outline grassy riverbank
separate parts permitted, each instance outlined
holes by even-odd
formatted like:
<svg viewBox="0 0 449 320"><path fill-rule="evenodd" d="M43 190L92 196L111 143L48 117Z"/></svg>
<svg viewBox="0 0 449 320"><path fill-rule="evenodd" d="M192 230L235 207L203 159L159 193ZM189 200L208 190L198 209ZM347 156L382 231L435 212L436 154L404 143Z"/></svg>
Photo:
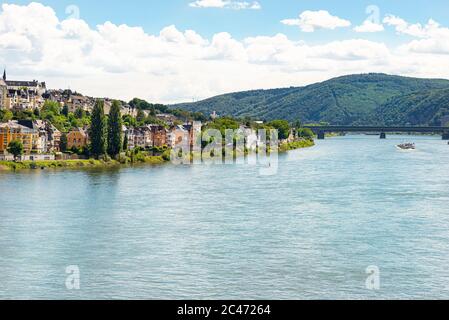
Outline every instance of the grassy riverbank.
<svg viewBox="0 0 449 320"><path fill-rule="evenodd" d="M28 161L18 162L0 161L0 171L34 170L53 169L67 169L102 168L110 168L135 164L159 165L166 162L163 157L157 156L146 156L133 163L126 161L107 160L109 161L91 159L87 160L66 160L44 161Z"/></svg>
<svg viewBox="0 0 449 320"><path fill-rule="evenodd" d="M69 169L84 168L109 167L113 167L121 164L117 161L112 160L110 161L106 161L90 159L91 160L66 160L44 161L30 161L14 162L0 161L0 170L6 171L9 170L14 171L18 170L35 169L45 169L50 168L54 169L61 168Z"/></svg>
<svg viewBox="0 0 449 320"><path fill-rule="evenodd" d="M281 145L279 149L280 152L286 152L298 149L307 148L315 146L315 144L314 140L310 140L306 139L308 140L302 140L284 144Z"/></svg>
<svg viewBox="0 0 449 320"><path fill-rule="evenodd" d="M68 169L109 168L142 164L143 165L161 165L169 161L169 156L168 152L161 156L150 156L144 152L140 152L123 158L119 160L97 160L93 159L83 160L65 160L43 161L24 161L20 162L0 161L0 171L36 170L53 169ZM311 147L315 145L314 140L303 140L284 144L279 147L279 152L287 152L293 150Z"/></svg>

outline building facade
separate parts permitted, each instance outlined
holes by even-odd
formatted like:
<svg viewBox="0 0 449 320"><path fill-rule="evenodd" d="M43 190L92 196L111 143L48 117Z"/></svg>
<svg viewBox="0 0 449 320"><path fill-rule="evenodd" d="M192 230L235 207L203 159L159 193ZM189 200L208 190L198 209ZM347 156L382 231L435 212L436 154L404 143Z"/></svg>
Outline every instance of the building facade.
<svg viewBox="0 0 449 320"><path fill-rule="evenodd" d="M168 135L168 131L164 126L160 125L148 125L151 131L152 141L152 147L163 147L168 145L168 141L167 137Z"/></svg>
<svg viewBox="0 0 449 320"><path fill-rule="evenodd" d="M67 147L68 149L77 148L79 149L87 146L89 142L88 138L88 134L87 131L82 128L78 128L71 130L67 135Z"/></svg>
<svg viewBox="0 0 449 320"><path fill-rule="evenodd" d="M7 92L8 94L7 86L4 80L2 79L0 79L0 109L6 109L7 101Z"/></svg>
<svg viewBox="0 0 449 320"><path fill-rule="evenodd" d="M46 91L46 86L45 82L40 82L35 80L31 81L18 81L8 80L6 74L6 69L3 74L2 81L0 84L0 91L2 92L3 100L3 108L5 109L28 110L32 110L36 108L41 108L45 101L43 95ZM6 96L5 94L4 87L6 84Z"/></svg>
<svg viewBox="0 0 449 320"><path fill-rule="evenodd" d="M95 104L95 100L91 98L84 96L76 94L71 94L67 100L63 102L68 106L69 112L74 113L76 112L76 110L80 109L87 112L91 112Z"/></svg>
<svg viewBox="0 0 449 320"><path fill-rule="evenodd" d="M38 130L40 136L43 141L44 145L42 152L59 152L60 150L61 132L53 125L49 121L45 120L35 120L31 123L33 123L33 128Z"/></svg>
<svg viewBox="0 0 449 320"><path fill-rule="evenodd" d="M38 153L37 149L39 144L39 134L36 130L20 124L16 121L8 121L8 122L0 124L0 153L6 154L10 142L15 141L20 141L23 145L25 154Z"/></svg>
<svg viewBox="0 0 449 320"><path fill-rule="evenodd" d="M0 124L0 153L6 154L8 146L10 142L16 140L21 141L24 146L24 154L41 154L60 151L60 144L61 132L54 127L50 122L39 120L13 120Z"/></svg>
<svg viewBox="0 0 449 320"><path fill-rule="evenodd" d="M189 135L189 131L181 125L177 125L179 126L175 126L171 127L167 135L167 146L171 148L182 146L186 144L188 144Z"/></svg>
<svg viewBox="0 0 449 320"><path fill-rule="evenodd" d="M137 147L143 148L143 149L152 147L153 146L152 135L151 129L147 126L142 126L144 127L132 127L127 130L128 146L129 149L133 149Z"/></svg>
<svg viewBox="0 0 449 320"><path fill-rule="evenodd" d="M192 123L187 123L183 125L172 126L169 131L167 135L166 145L169 147L174 147L179 146L182 144L186 144L190 147L192 147L197 143L201 143L201 132L202 126L201 122L190 122Z"/></svg>

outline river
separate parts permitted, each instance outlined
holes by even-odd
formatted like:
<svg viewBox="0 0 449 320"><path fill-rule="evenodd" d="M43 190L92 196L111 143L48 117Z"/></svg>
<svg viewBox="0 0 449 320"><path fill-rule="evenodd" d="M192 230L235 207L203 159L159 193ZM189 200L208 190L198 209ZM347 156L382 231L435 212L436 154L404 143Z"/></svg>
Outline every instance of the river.
<svg viewBox="0 0 449 320"><path fill-rule="evenodd" d="M293 151L280 156L278 174L268 176L260 175L258 166L238 165L214 166L174 166L126 168L117 170L41 171L0 174L0 299L322 299L366 299L449 298L449 145L438 137L389 135L386 141L373 136L354 135L318 141L314 148ZM66 285L68 265L79 269L79 290L69 290ZM406 141L416 142L417 150L412 152L399 151L394 145ZM375 278L380 287L366 285L368 266L376 267Z"/></svg>

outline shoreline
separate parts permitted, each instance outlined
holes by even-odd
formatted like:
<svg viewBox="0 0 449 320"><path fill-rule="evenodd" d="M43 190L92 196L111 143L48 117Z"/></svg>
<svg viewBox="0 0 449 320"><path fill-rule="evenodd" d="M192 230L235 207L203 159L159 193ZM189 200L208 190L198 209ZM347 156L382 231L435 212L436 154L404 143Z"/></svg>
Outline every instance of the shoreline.
<svg viewBox="0 0 449 320"><path fill-rule="evenodd" d="M0 161L0 172L5 172L34 171L51 169L52 170L72 170L95 169L106 169L130 167L134 165L149 165L154 166L168 163L162 157L156 156L154 157L146 157L144 161L133 163L122 163L116 160L110 160L108 161L91 159L83 160L61 160L39 161L32 161L14 162Z"/></svg>
<svg viewBox="0 0 449 320"><path fill-rule="evenodd" d="M73 170L96 169L101 169L124 168L136 166L157 166L167 164L171 162L162 156L145 156L145 157L135 162L127 162L123 163L117 160L111 160L107 161L103 160L88 159L78 160L60 160L38 161L26 161L20 162L4 161L0 161L0 172L16 172L28 170L31 171L45 170L49 169L54 170ZM284 153L295 150L313 147L315 144L314 140L303 140L284 144L279 147L279 153Z"/></svg>

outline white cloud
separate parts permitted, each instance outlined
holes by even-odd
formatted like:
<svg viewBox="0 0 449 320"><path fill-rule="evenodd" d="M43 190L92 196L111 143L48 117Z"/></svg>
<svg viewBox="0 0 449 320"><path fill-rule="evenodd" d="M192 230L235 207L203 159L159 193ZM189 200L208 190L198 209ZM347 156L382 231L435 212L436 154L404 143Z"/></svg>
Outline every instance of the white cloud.
<svg viewBox="0 0 449 320"><path fill-rule="evenodd" d="M417 38L419 40L414 40L400 47L404 51L425 54L449 54L449 28L443 27L437 22L430 18L426 25L423 25L419 23L412 24L399 17L388 15L384 18L384 23L395 28L396 32L401 35L406 35Z"/></svg>
<svg viewBox="0 0 449 320"><path fill-rule="evenodd" d="M413 24L409 23L403 19L392 15L387 15L384 19L384 23L390 26L395 27L397 33L407 35L414 37L423 38L434 36L442 35L446 34L449 29L440 27L440 24L432 19L430 19L425 26L419 23Z"/></svg>
<svg viewBox="0 0 449 320"><path fill-rule="evenodd" d="M2 48L8 50L14 50L24 52L30 52L32 48L32 44L31 42L27 37L10 32L8 33L3 33L1 37L0 38L0 48Z"/></svg>
<svg viewBox="0 0 449 320"><path fill-rule="evenodd" d="M213 37L211 46L204 50L205 54L203 57L206 59L225 60L247 61L246 51L243 44L236 40L232 38L230 34L226 32L222 32L214 35Z"/></svg>
<svg viewBox="0 0 449 320"><path fill-rule="evenodd" d="M199 8L215 8L228 9L241 10L248 9L257 10L261 9L260 3L256 1L251 2L243 1L221 0L197 0L189 4L190 7Z"/></svg>
<svg viewBox="0 0 449 320"><path fill-rule="evenodd" d="M71 88L88 95L128 100L134 97L140 97L154 102L173 103L208 97L227 92L265 88L299 86L341 75L355 73L378 72L428 77L446 77L449 72L449 30L433 22L417 28L399 18L388 20L401 34L416 34L417 38L396 47L390 47L381 42L362 39L350 39L312 44L302 41L293 41L283 34L268 36L261 35L238 40L226 32L218 33L207 39L193 30L180 30L174 25L168 26L155 34L147 33L143 28L106 22L91 28L85 21L75 19L59 20L51 8L36 3L25 6L13 5L3 5L0 14L0 66L6 65L10 79L38 79L46 82L49 88Z"/></svg>
<svg viewBox="0 0 449 320"><path fill-rule="evenodd" d="M365 20L362 25L354 27L354 31L361 33L371 33L380 32L384 31L384 26L381 24L373 22L370 20Z"/></svg>
<svg viewBox="0 0 449 320"><path fill-rule="evenodd" d="M340 27L347 27L351 26L351 22L347 20L340 18L336 16L332 16L328 11L322 10L317 11L305 11L300 14L298 19L286 19L281 21L281 23L291 26L299 26L303 32L313 32L318 29L329 29L333 30Z"/></svg>

